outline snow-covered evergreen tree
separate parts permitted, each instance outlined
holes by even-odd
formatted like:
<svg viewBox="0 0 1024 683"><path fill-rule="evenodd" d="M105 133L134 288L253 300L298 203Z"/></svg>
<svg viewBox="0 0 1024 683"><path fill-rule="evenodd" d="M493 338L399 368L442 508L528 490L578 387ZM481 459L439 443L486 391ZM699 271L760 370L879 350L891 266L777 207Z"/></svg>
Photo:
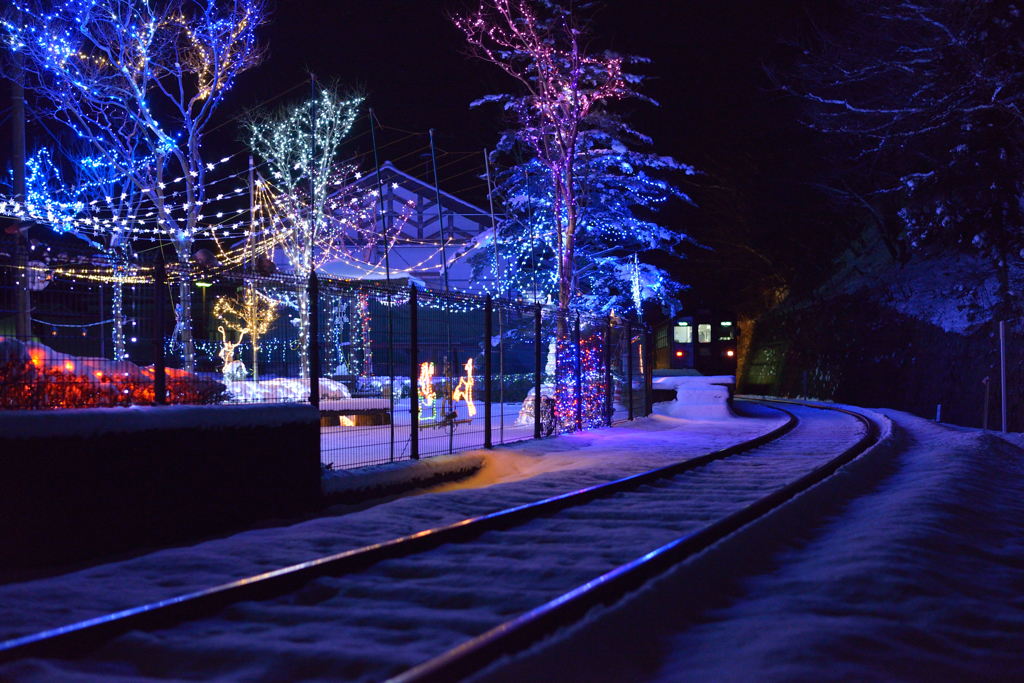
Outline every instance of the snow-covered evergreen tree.
<svg viewBox="0 0 1024 683"><path fill-rule="evenodd" d="M658 207L671 199L687 200L686 195L668 182L653 175L682 168L686 173L693 173L670 158L628 150L621 140L600 131L582 132L576 195L579 205L573 309L594 314L632 311L640 315L633 287L638 287L640 302L652 300L673 311L677 303L675 296L683 287L658 267L641 262L634 264L634 256L657 250L669 250L686 237L655 222ZM496 193L504 208L504 218L472 260L477 271L488 270L496 283L495 295L515 295L540 302L558 300L557 239L553 214L555 204L549 175L535 158L499 173Z"/></svg>
<svg viewBox="0 0 1024 683"><path fill-rule="evenodd" d="M605 311L629 301L637 269L624 267L635 253L669 246L683 236L656 225L644 212L671 197L686 198L677 188L648 174L669 169L694 172L670 158L634 150L651 142L607 110L611 101L637 97L642 77L622 71L624 66L646 63L645 59L610 52L588 53L586 45L590 37L578 13L592 9L593 3L566 5L554 0L483 0L476 12L455 18L475 55L500 67L519 83L519 93L488 96L476 103L500 102L516 124L502 138L497 151L509 158L525 151L528 159L500 175L498 191L506 210L505 234L490 245L495 270L507 259L508 281L523 294L542 300L552 298L563 312L572 309ZM666 301L675 286L655 267L645 265L640 269L647 293Z"/></svg>

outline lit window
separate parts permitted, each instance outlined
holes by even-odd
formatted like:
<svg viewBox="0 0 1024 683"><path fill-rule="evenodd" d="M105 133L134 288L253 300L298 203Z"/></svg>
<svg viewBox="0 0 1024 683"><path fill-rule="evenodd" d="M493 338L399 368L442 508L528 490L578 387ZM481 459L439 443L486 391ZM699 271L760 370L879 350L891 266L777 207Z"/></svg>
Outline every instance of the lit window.
<svg viewBox="0 0 1024 683"><path fill-rule="evenodd" d="M731 322L721 322L719 331L718 340L721 341L732 341L735 337L735 328Z"/></svg>
<svg viewBox="0 0 1024 683"><path fill-rule="evenodd" d="M711 324L699 324L697 327L697 339L698 343L711 343Z"/></svg>
<svg viewBox="0 0 1024 683"><path fill-rule="evenodd" d="M677 326L674 329L673 335L675 343L689 344L693 342L692 337L693 328L688 324Z"/></svg>

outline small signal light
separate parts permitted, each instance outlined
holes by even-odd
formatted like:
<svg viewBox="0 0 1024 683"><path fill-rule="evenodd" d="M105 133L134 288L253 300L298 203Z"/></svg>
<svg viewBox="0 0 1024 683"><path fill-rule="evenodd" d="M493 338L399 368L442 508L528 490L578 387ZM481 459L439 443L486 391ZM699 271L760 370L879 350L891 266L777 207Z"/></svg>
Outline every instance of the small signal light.
<svg viewBox="0 0 1024 683"><path fill-rule="evenodd" d="M726 353L727 357L731 357L730 358L734 356L734 351L732 350L728 350Z"/></svg>
<svg viewBox="0 0 1024 683"><path fill-rule="evenodd" d="M677 357L682 357L684 356L684 352L681 350L675 352Z"/></svg>

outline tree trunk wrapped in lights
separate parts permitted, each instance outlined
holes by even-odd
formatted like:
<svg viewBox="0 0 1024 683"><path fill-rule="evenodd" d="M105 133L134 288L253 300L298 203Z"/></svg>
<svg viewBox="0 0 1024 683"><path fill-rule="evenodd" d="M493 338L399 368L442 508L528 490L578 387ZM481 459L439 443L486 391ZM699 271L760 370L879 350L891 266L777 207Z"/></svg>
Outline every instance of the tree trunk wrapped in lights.
<svg viewBox="0 0 1024 683"><path fill-rule="evenodd" d="M356 119L363 97L342 95L337 86L324 87L314 98L269 112L257 113L246 122L251 149L266 160L273 172L269 183L279 190L271 201L278 216L267 229L264 239L280 245L300 282L306 282L312 270L335 258L344 251L346 238L359 233L364 225L371 224L375 194L352 186L352 180L359 176L352 164L337 165L338 151ZM304 378L309 376L308 352L309 304L305 286L301 285L296 291L299 325L300 375Z"/></svg>
<svg viewBox="0 0 1024 683"><path fill-rule="evenodd" d="M591 38L571 7L554 0L481 0L478 10L454 18L465 34L472 54L501 68L519 84L518 95L490 95L476 103L497 102L514 115L517 127L505 133L496 149L512 156L525 149L530 158L505 175L505 188L499 188L514 219L527 215L528 230L513 230L520 248L512 247L511 278L524 271L532 275L536 301L545 299L537 261L552 260L558 312L555 322L557 346L556 404L560 413L571 411L578 402L574 371L583 352L570 338L567 320L572 311L606 312L618 301L630 301L637 268L630 271L627 260L638 252L665 247L684 238L648 221L640 220L631 209L658 203L672 196L687 200L676 188L645 175L644 168L694 171L667 157L632 152L626 141L648 145L651 141L605 110L609 102L637 97L642 77L622 71L624 66L648 61L611 52L588 53L586 46ZM669 304L674 285L657 269L647 265L650 294ZM520 276L518 285L524 294L532 289ZM501 247L495 240L495 270ZM575 417L559 414L564 425ZM533 192L531 174L539 191ZM534 212L538 197L541 210Z"/></svg>

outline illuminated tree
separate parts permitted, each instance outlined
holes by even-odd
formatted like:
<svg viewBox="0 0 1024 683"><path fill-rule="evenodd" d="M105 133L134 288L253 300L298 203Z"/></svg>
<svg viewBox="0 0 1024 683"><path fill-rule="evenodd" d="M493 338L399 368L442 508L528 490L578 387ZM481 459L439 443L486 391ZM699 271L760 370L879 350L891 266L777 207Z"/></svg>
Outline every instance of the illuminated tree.
<svg viewBox="0 0 1024 683"><path fill-rule="evenodd" d="M571 9L551 0L482 0L478 10L454 19L466 35L472 54L496 65L516 80L523 94L489 96L483 100L503 103L506 110L514 114L518 127L506 134L503 147L517 143L532 153L548 175L558 284L558 305L563 312L569 309L577 293L576 251L581 206L579 200L580 137L590 119L604 102L638 96L635 89L641 78L621 72L623 65L638 60L611 53L587 54L585 46L586 33Z"/></svg>
<svg viewBox="0 0 1024 683"><path fill-rule="evenodd" d="M213 312L214 316L222 321L231 329L239 333L238 343L241 343L243 337L248 334L252 342L253 379L258 381L258 354L260 337L266 334L277 317L278 302L261 293L254 285L247 285L242 292L231 298L222 297L217 300Z"/></svg>
<svg viewBox="0 0 1024 683"><path fill-rule="evenodd" d="M127 360L124 329L125 323L122 286L137 276L138 269L133 259L132 240L136 217L145 198L132 184L129 178L120 174L103 160L87 156L88 149L79 149L77 156L66 160L70 166L70 173L63 172L48 148L41 148L27 161L26 190L27 212L41 219L53 230L76 236L101 252L109 259L111 274L100 281L100 285L110 284L113 292L111 300L113 319L114 360Z"/></svg>
<svg viewBox="0 0 1024 683"><path fill-rule="evenodd" d="M305 282L312 271L345 250L347 234L366 225L372 225L374 196L352 184L359 175L352 164L337 164L340 146L351 130L363 98L356 96L343 96L335 85L324 88L313 98L268 112L257 113L246 122L250 145L254 152L266 160L272 170L273 184L279 191L271 197L277 216L264 238L280 245L301 282L296 291L299 325L300 372L303 378L309 376L308 352L309 306Z"/></svg>
<svg viewBox="0 0 1024 683"><path fill-rule="evenodd" d="M679 189L648 174L682 167L670 158L628 151L617 138L609 139L597 130L581 133L580 168L576 175L578 212L576 251L577 275L575 309L595 314L621 313L633 309L639 317L642 301L653 300L672 310L676 305L675 294L683 288L658 267L637 261L638 254L670 249L687 238L650 220L659 206L673 198L690 201ZM477 273L487 270L500 295L516 292L528 299L543 301L557 297L557 244L552 213L554 209L553 189L543 166L535 158L499 174L496 193L503 201L505 218L472 260Z"/></svg>
<svg viewBox="0 0 1024 683"><path fill-rule="evenodd" d="M256 40L256 28L266 20L264 0L217 0L149 2L145 0L67 0L45 5L39 0L17 0L0 20L6 44L20 62L25 83L49 109L48 115L67 124L92 150L93 155L129 181L152 204L157 215L158 237L171 240L181 263L179 295L183 319L181 334L187 370L194 368L194 346L191 333L189 260L206 201L205 174L213 165L203 161L202 142L211 118L238 74L258 64L264 55ZM183 202L171 205L171 187L175 181L183 183Z"/></svg>

